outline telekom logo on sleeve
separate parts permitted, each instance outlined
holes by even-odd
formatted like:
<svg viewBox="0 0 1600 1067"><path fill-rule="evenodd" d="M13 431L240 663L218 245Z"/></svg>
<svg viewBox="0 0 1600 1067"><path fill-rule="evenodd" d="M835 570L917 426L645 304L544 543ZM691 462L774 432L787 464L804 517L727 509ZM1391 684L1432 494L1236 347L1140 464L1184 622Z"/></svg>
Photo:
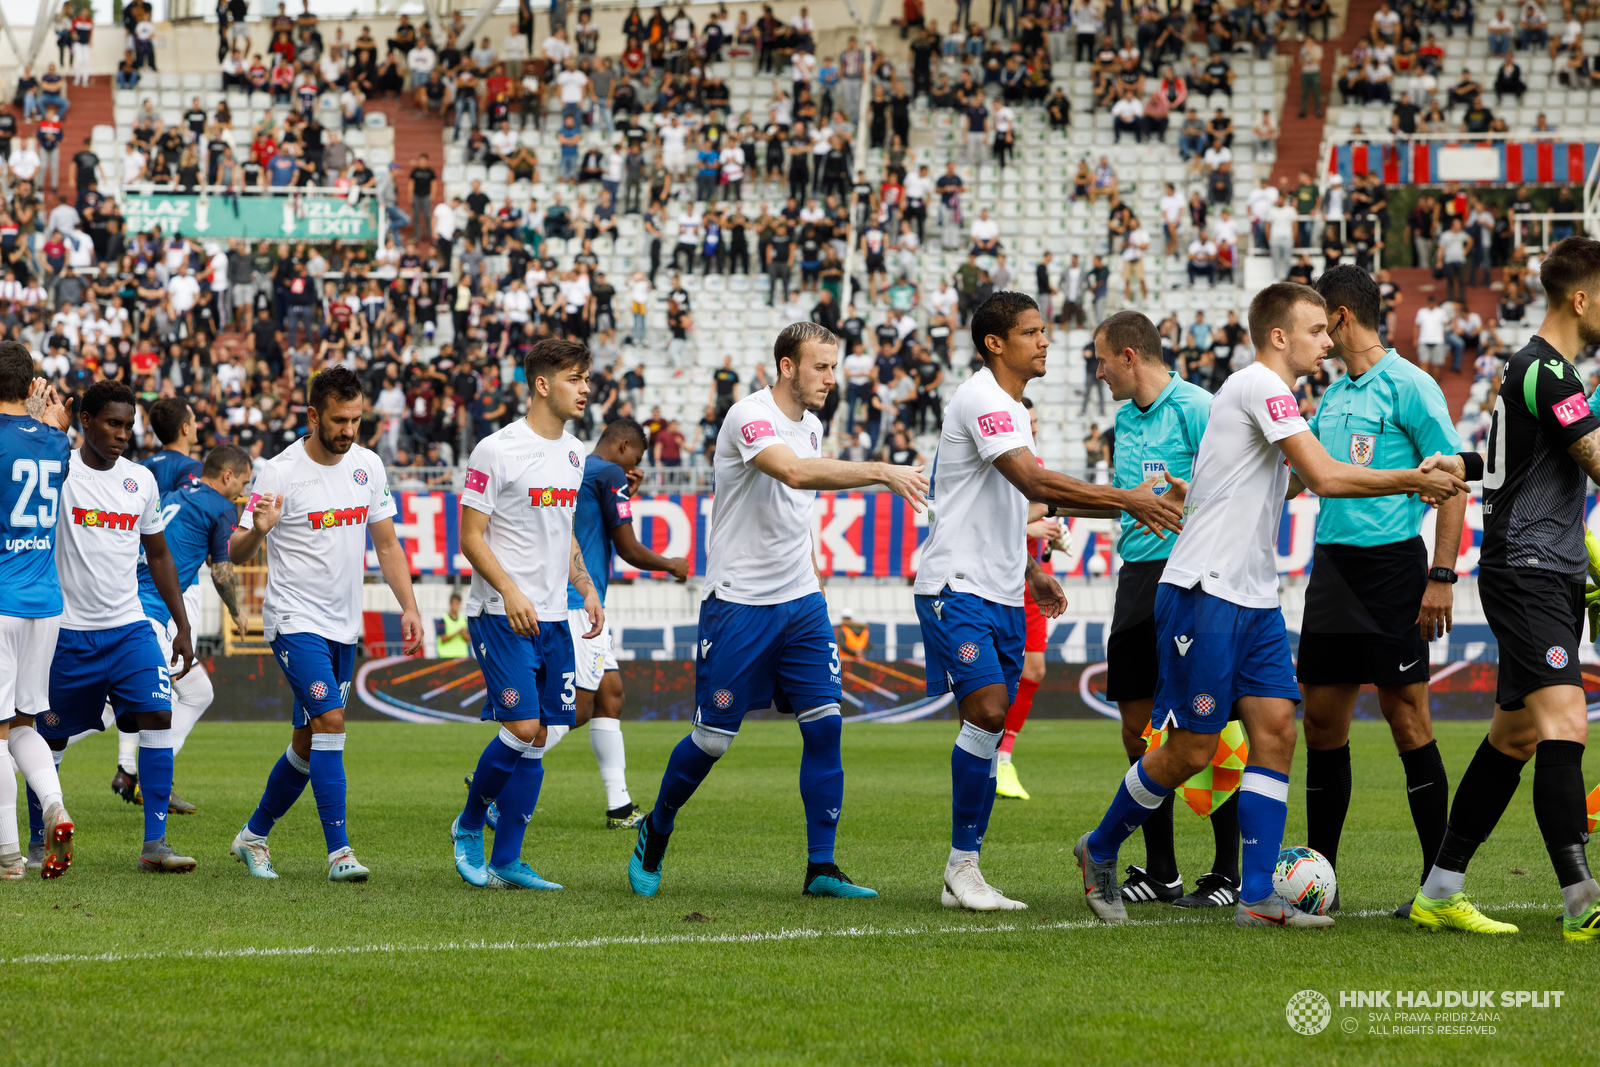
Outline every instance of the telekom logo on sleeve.
<svg viewBox="0 0 1600 1067"><path fill-rule="evenodd" d="M1552 405L1552 411L1561 426L1565 427L1581 419L1590 413L1590 409L1581 394L1573 394Z"/></svg>
<svg viewBox="0 0 1600 1067"><path fill-rule="evenodd" d="M616 509L618 517L624 519L632 519L631 505L631 501L627 500L617 502Z"/></svg>
<svg viewBox="0 0 1600 1067"><path fill-rule="evenodd" d="M1003 411L998 411L979 416L977 421L981 436L986 437L991 437L998 434L1015 432L1011 413Z"/></svg>
<svg viewBox="0 0 1600 1067"><path fill-rule="evenodd" d="M1289 395L1282 395L1266 399L1266 404L1269 415L1273 422L1296 416L1298 412L1298 406L1294 398Z"/></svg>
<svg viewBox="0 0 1600 1067"><path fill-rule="evenodd" d="M756 420L748 423L741 427L741 433L746 444L752 444L763 437L777 437L774 426L770 422L762 420Z"/></svg>
<svg viewBox="0 0 1600 1067"><path fill-rule="evenodd" d="M245 511L254 511L257 505L262 498L262 494L254 493L249 498Z"/></svg>
<svg viewBox="0 0 1600 1067"><path fill-rule="evenodd" d="M488 485L488 478L486 473L469 467L465 477L464 484L466 490L480 492L486 489Z"/></svg>

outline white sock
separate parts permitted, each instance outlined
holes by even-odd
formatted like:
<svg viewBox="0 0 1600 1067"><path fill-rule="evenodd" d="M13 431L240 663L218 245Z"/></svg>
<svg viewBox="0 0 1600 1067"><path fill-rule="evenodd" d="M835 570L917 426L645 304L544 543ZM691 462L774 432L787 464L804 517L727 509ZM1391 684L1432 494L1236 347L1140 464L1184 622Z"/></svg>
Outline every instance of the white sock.
<svg viewBox="0 0 1600 1067"><path fill-rule="evenodd" d="M997 752L999 765L1009 765L1012 761L1012 753L1003 750Z"/></svg>
<svg viewBox="0 0 1600 1067"><path fill-rule="evenodd" d="M174 758L180 753L187 737L214 700L214 687L203 666L196 665L190 673L172 685L173 695L171 714Z"/></svg>
<svg viewBox="0 0 1600 1067"><path fill-rule="evenodd" d="M14 767L9 752L0 747L0 858L20 854L19 833L16 815L18 791Z"/></svg>
<svg viewBox="0 0 1600 1067"><path fill-rule="evenodd" d="M130 775L137 776L138 769L139 734L118 732L118 765L121 770Z"/></svg>
<svg viewBox="0 0 1600 1067"><path fill-rule="evenodd" d="M546 727L547 737L543 747L546 752L555 747L560 741L573 727L563 725L551 725Z"/></svg>
<svg viewBox="0 0 1600 1067"><path fill-rule="evenodd" d="M1576 918L1583 913L1596 898L1600 896L1600 886L1593 877L1584 881L1562 888L1566 915L1571 918ZM0 843L0 851L3 851L3 843Z"/></svg>
<svg viewBox="0 0 1600 1067"><path fill-rule="evenodd" d="M1434 900L1444 900L1456 893L1464 891L1465 873L1444 870L1436 865L1431 867L1422 887L1422 894Z"/></svg>
<svg viewBox="0 0 1600 1067"><path fill-rule="evenodd" d="M53 804L62 802L62 791L56 767L61 753L53 753L45 741L33 727L12 725L9 731L8 746L12 759L46 811Z"/></svg>
<svg viewBox="0 0 1600 1067"><path fill-rule="evenodd" d="M966 851L957 849L952 847L947 863L947 867L953 867L965 860L970 859L976 862L979 858L979 853L975 851Z"/></svg>
<svg viewBox="0 0 1600 1067"><path fill-rule="evenodd" d="M590 720L590 740L607 798L607 811L631 805L632 801L626 783L626 755L620 720L606 717L597 717Z"/></svg>

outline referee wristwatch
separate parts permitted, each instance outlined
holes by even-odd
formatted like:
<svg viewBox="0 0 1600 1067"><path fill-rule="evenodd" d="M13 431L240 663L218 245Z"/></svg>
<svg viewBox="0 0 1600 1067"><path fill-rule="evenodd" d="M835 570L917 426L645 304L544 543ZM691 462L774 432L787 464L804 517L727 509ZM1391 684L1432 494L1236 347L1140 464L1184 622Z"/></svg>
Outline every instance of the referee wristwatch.
<svg viewBox="0 0 1600 1067"><path fill-rule="evenodd" d="M1448 584L1456 584L1459 576L1453 568L1437 566L1431 568L1428 575L1430 581L1442 582Z"/></svg>

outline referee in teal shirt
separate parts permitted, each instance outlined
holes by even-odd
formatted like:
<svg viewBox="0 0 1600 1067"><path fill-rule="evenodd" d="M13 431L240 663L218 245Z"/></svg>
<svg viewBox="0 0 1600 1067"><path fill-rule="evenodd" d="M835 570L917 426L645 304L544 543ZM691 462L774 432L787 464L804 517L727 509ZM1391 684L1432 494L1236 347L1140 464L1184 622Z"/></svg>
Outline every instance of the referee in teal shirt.
<svg viewBox="0 0 1600 1067"><path fill-rule="evenodd" d="M1306 593L1296 672L1304 694L1308 844L1334 863L1351 796L1350 723L1361 684L1373 683L1405 770L1407 797L1422 849L1424 877L1445 835L1449 783L1430 725L1428 643L1450 631L1456 561L1467 498L1462 494L1439 506L1431 571L1419 527L1428 505L1400 495L1363 499L1321 500L1311 578ZM1327 302L1333 358L1341 359L1349 375L1329 386L1308 425L1332 457L1360 466L1387 469L1415 467L1433 453L1456 454L1462 449L1439 385L1423 370L1382 345L1378 336L1379 290L1368 272L1352 264L1326 271L1314 285ZM1298 477L1291 480L1290 497L1304 489Z"/></svg>
<svg viewBox="0 0 1600 1067"><path fill-rule="evenodd" d="M1106 382L1115 401L1127 400L1115 415L1115 486L1129 489L1152 477L1188 481L1207 423L1212 394L1175 376L1163 362L1159 333L1149 319L1134 310L1110 315L1097 327L1094 338L1099 378ZM1125 753L1135 763L1145 753L1144 729L1150 722L1158 673L1154 616L1156 589L1176 539L1156 537L1123 514L1118 549L1121 559L1111 633L1107 641L1107 699L1119 704ZM1162 901L1189 907L1232 906L1237 903L1239 841L1236 793L1210 818L1217 843L1213 870L1200 880L1195 892L1187 896L1176 864L1172 824L1173 798L1169 796L1145 824L1146 865L1129 867L1129 879L1121 886L1124 900L1131 903Z"/></svg>

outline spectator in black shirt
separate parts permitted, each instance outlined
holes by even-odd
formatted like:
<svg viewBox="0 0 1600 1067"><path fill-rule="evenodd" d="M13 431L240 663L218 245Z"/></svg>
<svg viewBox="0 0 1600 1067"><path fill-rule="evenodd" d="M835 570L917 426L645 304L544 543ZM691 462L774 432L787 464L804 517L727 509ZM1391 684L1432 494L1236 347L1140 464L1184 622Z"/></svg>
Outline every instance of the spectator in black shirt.
<svg viewBox="0 0 1600 1067"><path fill-rule="evenodd" d="M422 153L410 173L412 188L412 214L417 240L423 242L431 241L432 188L437 176L431 165L430 156L426 153Z"/></svg>

